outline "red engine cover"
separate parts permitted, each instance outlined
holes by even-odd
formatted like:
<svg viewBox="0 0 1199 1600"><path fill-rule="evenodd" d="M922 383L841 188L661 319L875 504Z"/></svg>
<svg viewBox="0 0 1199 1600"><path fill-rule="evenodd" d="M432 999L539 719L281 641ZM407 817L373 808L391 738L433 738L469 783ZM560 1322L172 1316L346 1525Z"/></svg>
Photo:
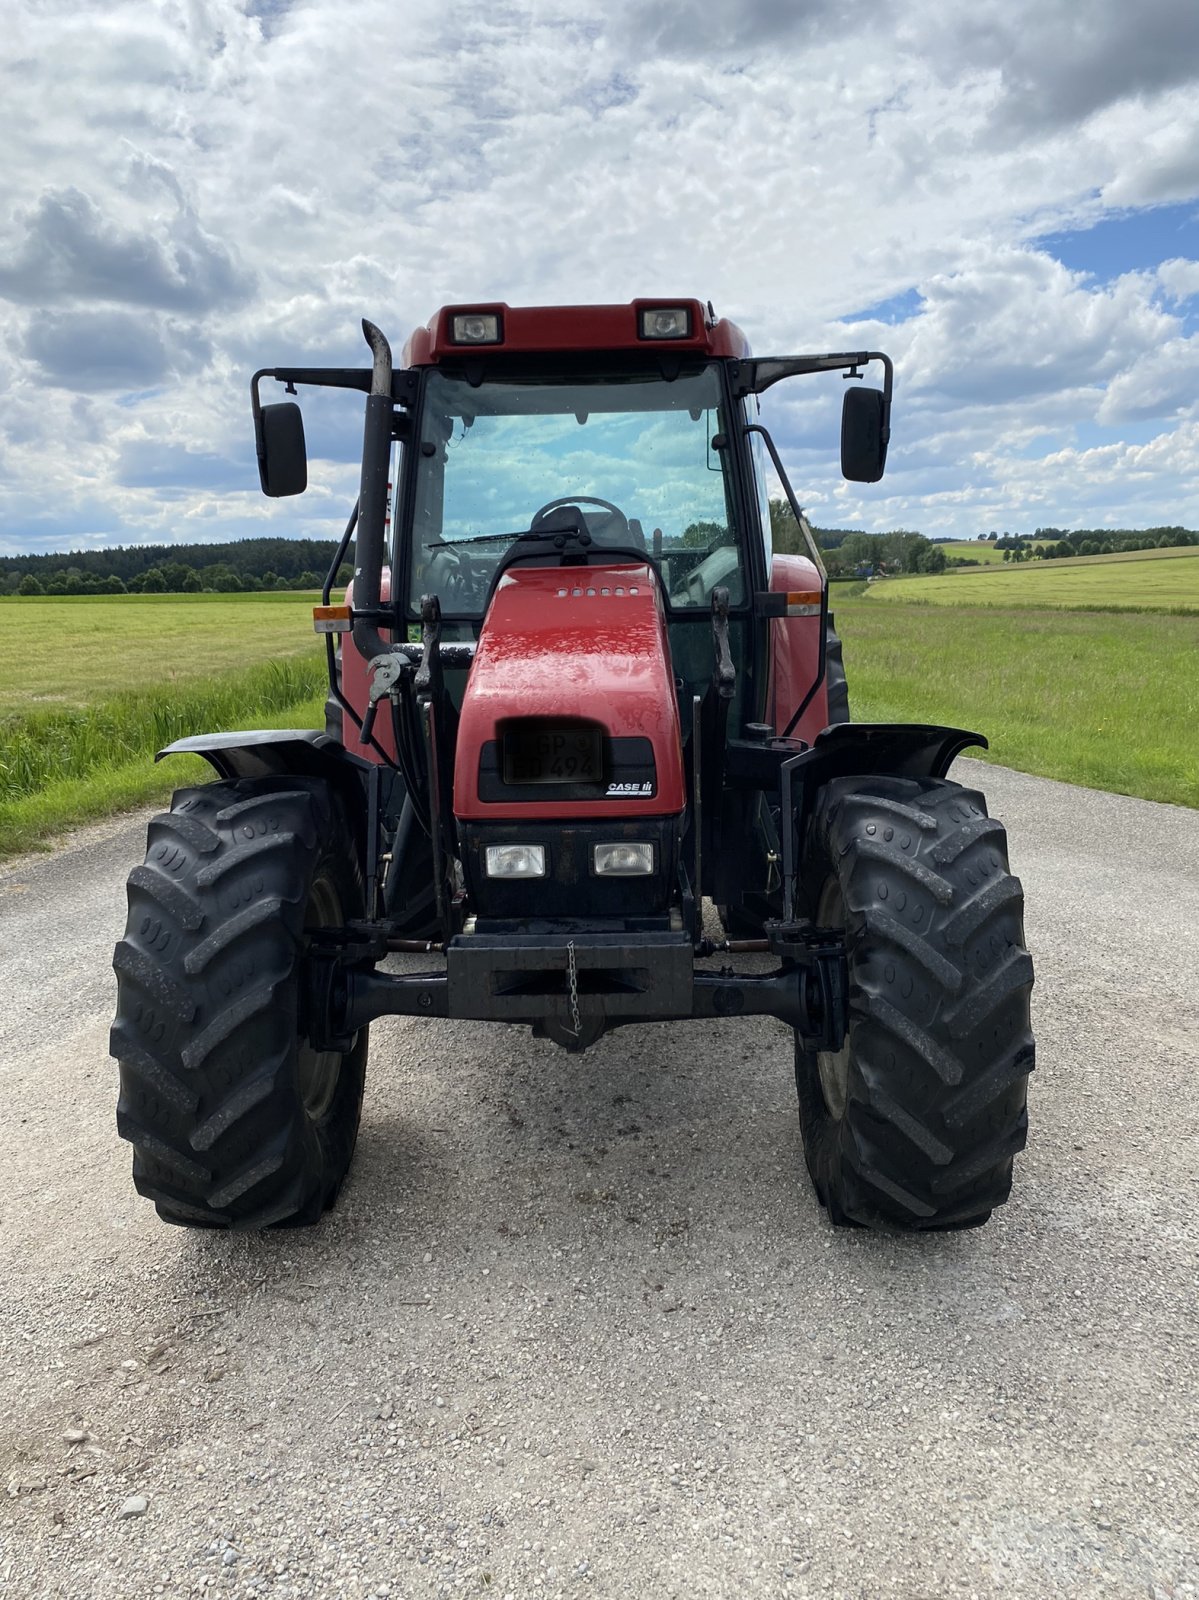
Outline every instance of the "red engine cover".
<svg viewBox="0 0 1199 1600"><path fill-rule="evenodd" d="M665 617L655 575L649 566L630 563L599 567L512 567L502 577L485 618L462 704L455 765L454 812L461 820L654 816L678 814L686 798L680 726ZM656 793L651 797L561 800L548 785L543 798L497 803L480 800L478 778L484 744L497 738L499 722L516 718L587 718L601 724L611 738L637 736L651 741L656 771Z"/></svg>

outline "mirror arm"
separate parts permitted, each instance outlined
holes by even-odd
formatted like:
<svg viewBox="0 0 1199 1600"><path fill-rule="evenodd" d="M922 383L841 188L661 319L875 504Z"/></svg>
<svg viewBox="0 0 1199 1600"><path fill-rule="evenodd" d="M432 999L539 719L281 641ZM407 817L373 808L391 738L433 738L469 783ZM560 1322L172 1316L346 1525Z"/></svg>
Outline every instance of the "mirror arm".
<svg viewBox="0 0 1199 1600"><path fill-rule="evenodd" d="M271 378L285 385L288 393L294 393L297 385L354 390L369 395L378 380L376 369L280 367L255 371L251 380L252 407L256 421L260 411L259 384L262 379ZM393 370L388 364L389 393L396 404L411 405L420 375L416 369Z"/></svg>
<svg viewBox="0 0 1199 1600"><path fill-rule="evenodd" d="M777 357L748 358L730 363L729 371L735 395L740 398L750 394L760 394L784 378L821 372L844 371L850 376L860 375L860 368L876 360L882 363L884 370L883 392L888 415L890 407L893 383L893 363L885 353L878 351L853 352Z"/></svg>

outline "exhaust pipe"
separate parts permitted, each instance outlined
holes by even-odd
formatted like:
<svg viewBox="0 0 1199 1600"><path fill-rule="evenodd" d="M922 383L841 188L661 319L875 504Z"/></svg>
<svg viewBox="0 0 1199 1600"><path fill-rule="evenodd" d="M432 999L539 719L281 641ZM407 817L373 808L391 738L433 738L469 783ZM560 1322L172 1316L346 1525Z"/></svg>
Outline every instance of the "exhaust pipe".
<svg viewBox="0 0 1199 1600"><path fill-rule="evenodd" d="M388 480L394 411L392 388L393 361L390 345L380 328L364 318L361 326L373 356L372 386L366 401L358 518L355 549L354 612L367 612L369 617L354 623L352 638L355 646L367 662L392 651L393 645L383 639L369 614L378 611L381 603L381 581L384 556Z"/></svg>

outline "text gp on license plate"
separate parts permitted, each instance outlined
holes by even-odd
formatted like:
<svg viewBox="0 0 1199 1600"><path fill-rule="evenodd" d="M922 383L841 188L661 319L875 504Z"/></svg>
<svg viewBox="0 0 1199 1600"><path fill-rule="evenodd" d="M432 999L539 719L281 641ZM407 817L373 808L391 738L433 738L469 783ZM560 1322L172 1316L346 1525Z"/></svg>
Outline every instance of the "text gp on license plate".
<svg viewBox="0 0 1199 1600"><path fill-rule="evenodd" d="M504 735L503 750L504 782L513 785L542 784L601 783L603 776L603 736L600 727L575 727L509 728Z"/></svg>

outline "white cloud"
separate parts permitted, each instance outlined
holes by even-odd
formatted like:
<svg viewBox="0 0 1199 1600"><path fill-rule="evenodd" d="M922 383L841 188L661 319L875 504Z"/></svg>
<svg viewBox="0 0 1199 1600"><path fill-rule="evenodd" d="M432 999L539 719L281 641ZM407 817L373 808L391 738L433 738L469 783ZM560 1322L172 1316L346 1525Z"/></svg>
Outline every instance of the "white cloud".
<svg viewBox="0 0 1199 1600"><path fill-rule="evenodd" d="M1192 339L1181 317L1199 270L1190 260L1106 282L1072 274L1026 241L1128 207L1199 195L1199 30L1193 4L986 0L954 13L914 0L862 21L845 0L761 0L721 13L686 0L623 0L602 14L573 0L511 0L483 11L419 0L300 0L293 5L211 0L118 1L102 10L20 0L0 70L9 152L0 180L0 550L100 536L134 539L252 531L340 532L335 490L352 483L358 419L351 399L306 406L319 486L301 506L268 504L257 495L246 400L248 374L259 364L363 360L357 321L365 313L386 326L396 346L441 303L478 297L523 302L626 300L643 293L698 293L741 321L759 349L804 349L868 335L897 357L894 470L867 491L836 478L835 382L777 398L772 408L813 513L947 530L1000 504L1009 524L1068 519L1092 479L1079 431L1123 429L1186 436ZM1131 520L1185 521L1188 455L1161 451L1156 476L1121 491ZM913 315L891 327L848 322L856 311L914 288L924 297Z"/></svg>
<svg viewBox="0 0 1199 1600"><path fill-rule="evenodd" d="M1180 302L1199 295L1199 261L1180 258L1172 258L1161 263L1157 270L1157 279L1167 296L1172 300Z"/></svg>

